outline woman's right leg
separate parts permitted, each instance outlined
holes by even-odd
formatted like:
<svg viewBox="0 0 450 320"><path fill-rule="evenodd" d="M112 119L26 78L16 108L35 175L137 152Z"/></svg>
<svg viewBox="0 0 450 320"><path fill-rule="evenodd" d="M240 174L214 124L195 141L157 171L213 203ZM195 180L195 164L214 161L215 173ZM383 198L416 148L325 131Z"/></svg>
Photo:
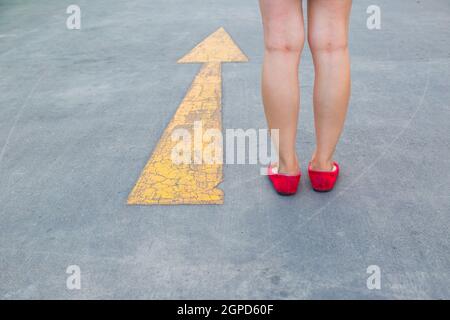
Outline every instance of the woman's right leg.
<svg viewBox="0 0 450 320"><path fill-rule="evenodd" d="M262 78L262 94L266 118L270 129L279 129L279 173L295 174L299 172L296 150L296 136L300 101L298 71L300 60L305 38L302 4L302 0L260 0L260 6L264 31L264 41L265 47Z"/></svg>
<svg viewBox="0 0 450 320"><path fill-rule="evenodd" d="M308 0L308 38L315 68L314 99L314 114L316 134L316 149L311 161L311 166L314 170L327 171L333 169L333 155L344 125L350 96L350 60L348 44L349 20L352 0Z"/></svg>

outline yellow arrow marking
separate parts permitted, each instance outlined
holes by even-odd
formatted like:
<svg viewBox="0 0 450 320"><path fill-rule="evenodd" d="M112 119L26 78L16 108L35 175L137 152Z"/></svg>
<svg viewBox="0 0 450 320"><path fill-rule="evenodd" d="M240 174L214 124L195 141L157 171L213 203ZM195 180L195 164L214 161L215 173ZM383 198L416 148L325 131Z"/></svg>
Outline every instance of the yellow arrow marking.
<svg viewBox="0 0 450 320"><path fill-rule="evenodd" d="M201 70L196 76L190 88L164 132L147 164L128 198L128 204L138 205L167 204L223 204L223 191L217 187L222 180L222 164L194 164L175 164L171 158L172 151L177 142L172 140L172 130L184 128L194 137L193 123L200 120L204 130L213 129L222 129L221 120L221 96L222 92L221 77L221 62L244 62L249 61L224 29L220 28L204 40L177 62L180 63L203 63Z"/></svg>

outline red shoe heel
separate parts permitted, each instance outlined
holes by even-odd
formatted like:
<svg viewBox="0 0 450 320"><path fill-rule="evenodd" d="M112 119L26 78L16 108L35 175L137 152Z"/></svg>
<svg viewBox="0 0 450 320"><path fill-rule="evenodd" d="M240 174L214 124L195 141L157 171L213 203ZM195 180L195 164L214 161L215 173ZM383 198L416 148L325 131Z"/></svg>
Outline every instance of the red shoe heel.
<svg viewBox="0 0 450 320"><path fill-rule="evenodd" d="M338 177L339 173L339 166L335 161L333 171L316 171L311 169L311 164L309 164L308 171L310 179L311 184L313 189L318 192L327 192L333 189Z"/></svg>
<svg viewBox="0 0 450 320"><path fill-rule="evenodd" d="M268 171L268 177L277 193L284 196L290 196L296 194L300 180L301 176L301 172L297 175L288 175L275 173L272 167L273 166L269 166Z"/></svg>

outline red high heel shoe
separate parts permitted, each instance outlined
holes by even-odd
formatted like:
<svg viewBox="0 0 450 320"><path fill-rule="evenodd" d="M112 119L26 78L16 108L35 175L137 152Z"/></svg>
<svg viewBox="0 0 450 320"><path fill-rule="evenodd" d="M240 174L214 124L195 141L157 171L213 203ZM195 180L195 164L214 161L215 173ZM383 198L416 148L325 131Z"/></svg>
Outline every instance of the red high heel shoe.
<svg viewBox="0 0 450 320"><path fill-rule="evenodd" d="M291 175L281 174L276 173L271 165L268 168L268 177L277 193L284 196L288 196L293 195L297 192L299 183L301 177L301 173L299 170L299 174L295 175Z"/></svg>
<svg viewBox="0 0 450 320"><path fill-rule="evenodd" d="M333 189L339 174L339 167L337 163L333 162L334 166L332 171L316 171L311 169L311 163L309 164L308 171L310 179L311 184L313 189L318 192L327 192Z"/></svg>

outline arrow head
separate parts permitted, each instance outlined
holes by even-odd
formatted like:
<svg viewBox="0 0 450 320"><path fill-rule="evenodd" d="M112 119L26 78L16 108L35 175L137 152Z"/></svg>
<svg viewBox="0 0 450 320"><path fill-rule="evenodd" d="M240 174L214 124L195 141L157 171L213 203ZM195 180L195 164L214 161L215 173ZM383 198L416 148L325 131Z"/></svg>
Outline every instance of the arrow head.
<svg viewBox="0 0 450 320"><path fill-rule="evenodd" d="M248 58L243 53L235 43L227 32L222 27L210 35L200 43L182 58L178 60L178 63L195 63L218 62L247 62Z"/></svg>

